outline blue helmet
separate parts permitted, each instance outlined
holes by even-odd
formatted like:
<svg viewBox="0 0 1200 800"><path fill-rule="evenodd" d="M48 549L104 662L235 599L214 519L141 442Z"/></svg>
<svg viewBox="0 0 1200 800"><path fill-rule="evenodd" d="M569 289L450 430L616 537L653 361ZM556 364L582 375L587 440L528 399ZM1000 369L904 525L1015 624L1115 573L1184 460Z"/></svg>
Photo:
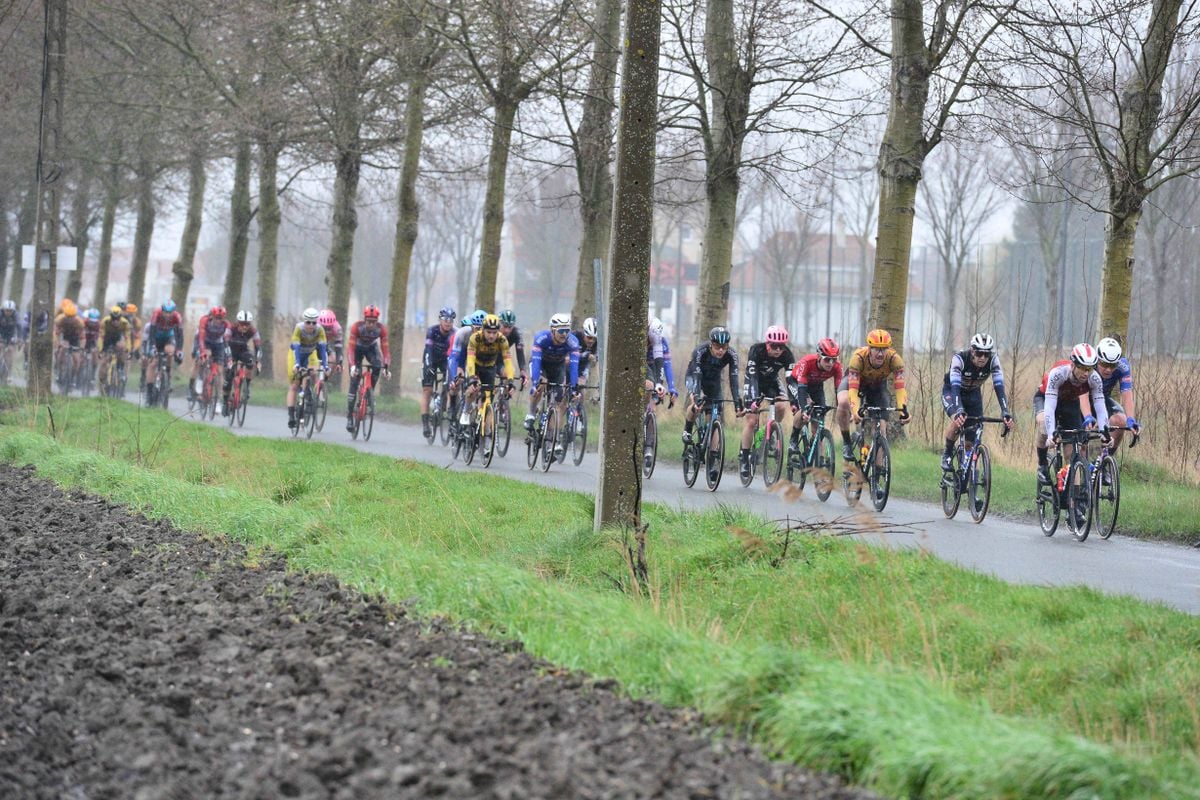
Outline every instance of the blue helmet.
<svg viewBox="0 0 1200 800"><path fill-rule="evenodd" d="M100 319L101 315L99 310L95 308L90 308L87 313L88 319L92 321L97 321Z"/></svg>
<svg viewBox="0 0 1200 800"><path fill-rule="evenodd" d="M471 325L477 327L482 326L487 313L484 309L476 309L471 316Z"/></svg>
<svg viewBox="0 0 1200 800"><path fill-rule="evenodd" d="M176 309L176 304L172 299L168 299L162 303L161 308L163 312L168 313L174 312Z"/></svg>
<svg viewBox="0 0 1200 800"><path fill-rule="evenodd" d="M438 315L439 319L450 320L454 320L457 316L454 308L447 306L440 309Z"/></svg>

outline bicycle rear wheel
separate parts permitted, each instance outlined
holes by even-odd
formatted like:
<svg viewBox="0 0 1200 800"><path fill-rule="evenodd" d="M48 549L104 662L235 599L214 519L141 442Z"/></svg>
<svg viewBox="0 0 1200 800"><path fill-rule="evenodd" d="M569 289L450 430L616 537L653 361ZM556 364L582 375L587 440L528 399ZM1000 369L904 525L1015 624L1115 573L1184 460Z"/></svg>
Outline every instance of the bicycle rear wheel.
<svg viewBox="0 0 1200 800"><path fill-rule="evenodd" d="M547 421L541 439L541 453L542 471L548 471L555 458L555 450L561 435L561 426L557 406L552 406L548 412Z"/></svg>
<svg viewBox="0 0 1200 800"><path fill-rule="evenodd" d="M321 433L326 420L328 405L328 396L325 383L321 383L317 393L316 408L316 430Z"/></svg>
<svg viewBox="0 0 1200 800"><path fill-rule="evenodd" d="M968 498L970 502L970 510L972 518L975 523L981 523L986 516L990 503L991 481L991 472L990 453L986 445L977 442L975 454L975 461L969 472L968 491Z"/></svg>
<svg viewBox="0 0 1200 800"><path fill-rule="evenodd" d="M960 477L963 473L962 463L964 452L960 441L955 447L951 462L954 469L950 472L942 472L940 488L941 494L942 509L946 517L951 519L955 517L960 505L961 497L961 488Z"/></svg>
<svg viewBox="0 0 1200 800"><path fill-rule="evenodd" d="M802 490L807 480L806 460L811 446L811 437L806 423L802 423L802 427L800 433L797 446L790 449L788 458L786 475L787 479Z"/></svg>
<svg viewBox="0 0 1200 800"><path fill-rule="evenodd" d="M723 471L725 452L725 443L722 424L719 419L714 419L710 428L708 444L704 455L706 481L709 491L715 491L719 486Z"/></svg>
<svg viewBox="0 0 1200 800"><path fill-rule="evenodd" d="M869 483L871 491L872 504L876 511L882 511L885 507L889 498L891 474L890 448L886 437L877 434L875 446L873 449Z"/></svg>
<svg viewBox="0 0 1200 800"><path fill-rule="evenodd" d="M657 446L657 424L656 417L653 412L647 410L644 415L643 432L643 456L642 471L644 479L649 479L653 473L656 464Z"/></svg>
<svg viewBox="0 0 1200 800"><path fill-rule="evenodd" d="M571 440L572 460L574 465L580 465L586 452L588 427L585 406L581 400L577 406L577 413L572 420L573 429Z"/></svg>
<svg viewBox="0 0 1200 800"><path fill-rule="evenodd" d="M1089 534L1091 523L1091 507L1089 502L1091 493L1090 478L1087 464L1076 455L1072 460L1067 476L1067 501L1066 506L1068 527L1078 541L1085 541Z"/></svg>
<svg viewBox="0 0 1200 800"><path fill-rule="evenodd" d="M496 454L503 458L507 454L511 440L512 423L510 402L506 397L495 406L494 446L496 450Z"/></svg>
<svg viewBox="0 0 1200 800"><path fill-rule="evenodd" d="M781 476L785 455L784 443L781 426L773 419L769 419L767 425L767 430L764 439L763 468L763 478L764 484L768 489L775 484Z"/></svg>
<svg viewBox="0 0 1200 800"><path fill-rule="evenodd" d="M1092 511L1099 536L1107 540L1114 532L1118 516L1120 496L1119 473L1117 462L1110 456L1105 456L1100 461L1093 479Z"/></svg>

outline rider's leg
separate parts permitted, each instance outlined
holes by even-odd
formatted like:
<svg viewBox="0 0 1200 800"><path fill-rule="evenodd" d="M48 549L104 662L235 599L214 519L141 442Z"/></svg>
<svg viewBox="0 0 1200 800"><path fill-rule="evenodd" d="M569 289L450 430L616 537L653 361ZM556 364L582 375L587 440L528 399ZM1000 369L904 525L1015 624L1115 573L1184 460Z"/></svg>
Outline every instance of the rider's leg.
<svg viewBox="0 0 1200 800"><path fill-rule="evenodd" d="M848 389L839 389L837 396L836 420L839 426L843 443L843 456L848 459L855 457L850 453L851 423L851 412Z"/></svg>

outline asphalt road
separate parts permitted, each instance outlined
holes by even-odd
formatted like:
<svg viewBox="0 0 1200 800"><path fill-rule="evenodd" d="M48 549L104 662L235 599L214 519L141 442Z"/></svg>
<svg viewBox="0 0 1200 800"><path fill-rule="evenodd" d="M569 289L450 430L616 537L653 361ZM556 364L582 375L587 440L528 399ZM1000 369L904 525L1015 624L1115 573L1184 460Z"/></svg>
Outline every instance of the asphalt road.
<svg viewBox="0 0 1200 800"><path fill-rule="evenodd" d="M716 493L703 489L703 475L692 490L684 487L679 464L661 462L643 490L643 499L688 509L705 508L720 504L740 506L771 519L811 521L880 521L887 530L858 536L897 547L920 547L943 559L1010 582L1035 585L1087 585L1111 594L1127 594L1200 615L1200 549L1123 537L1118 533L1106 541L1093 534L1083 543L1075 541L1062 522L1054 537L1045 537L1036 525L990 514L981 525L970 521L965 497L957 519L946 520L939 506L891 498L883 513L849 508L839 486L825 503L818 502L810 486L798 499L787 500L779 493L766 492L760 478L749 488L742 487L727 458L727 470ZM353 441L345 429L344 398L332 403L324 430L313 435L315 441L347 445L375 454L412 459L456 470L483 471L478 458L471 467L452 459L448 447L427 445L418 426L376 421L371 442ZM594 494L596 488L598 457L589 452L580 466L556 464L547 472L527 470L522 430L514 430L512 444L506 458L496 457L487 472L515 479ZM238 434L290 439L284 408L250 406L243 429L232 428ZM188 412L179 390L171 398L171 410L180 415ZM662 442L661 447L682 447L676 442ZM212 423L230 427L219 417Z"/></svg>

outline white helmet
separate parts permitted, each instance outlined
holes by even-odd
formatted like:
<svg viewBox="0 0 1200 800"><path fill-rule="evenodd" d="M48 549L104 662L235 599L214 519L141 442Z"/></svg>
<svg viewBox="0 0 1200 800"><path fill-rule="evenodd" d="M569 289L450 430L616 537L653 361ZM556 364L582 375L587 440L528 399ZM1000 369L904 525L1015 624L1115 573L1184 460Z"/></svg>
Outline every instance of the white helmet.
<svg viewBox="0 0 1200 800"><path fill-rule="evenodd" d="M598 327L595 318L589 317L584 320L582 327L582 332L587 336L592 337L596 337L598 332Z"/></svg>
<svg viewBox="0 0 1200 800"><path fill-rule="evenodd" d="M1084 367L1094 368L1098 361L1095 349L1089 344L1085 342L1074 346L1071 353L1070 359L1073 364Z"/></svg>
<svg viewBox="0 0 1200 800"><path fill-rule="evenodd" d="M305 309L302 315L303 322L317 322L319 318L319 312L316 308L310 307Z"/></svg>
<svg viewBox="0 0 1200 800"><path fill-rule="evenodd" d="M650 335L661 336L664 330L664 324L661 319L655 317L650 320L648 331Z"/></svg>
<svg viewBox="0 0 1200 800"><path fill-rule="evenodd" d="M1122 356L1122 349L1120 343L1115 339L1111 337L1107 337L1100 340L1096 345L1096 349L1099 361L1108 364L1116 364Z"/></svg>
<svg viewBox="0 0 1200 800"><path fill-rule="evenodd" d="M571 318L569 313L560 313L553 314L549 322L549 328L554 329L569 328L571 323Z"/></svg>
<svg viewBox="0 0 1200 800"><path fill-rule="evenodd" d="M986 333L976 333L972 338L970 342L971 349L983 353L990 353L995 349L995 345L993 337Z"/></svg>
<svg viewBox="0 0 1200 800"><path fill-rule="evenodd" d="M13 300L6 300L3 304L2 309L8 311L16 311L16 305Z"/></svg>
<svg viewBox="0 0 1200 800"><path fill-rule="evenodd" d="M237 322L246 323L253 323L253 317L252 313L246 310L242 310L237 313L236 320Z"/></svg>

